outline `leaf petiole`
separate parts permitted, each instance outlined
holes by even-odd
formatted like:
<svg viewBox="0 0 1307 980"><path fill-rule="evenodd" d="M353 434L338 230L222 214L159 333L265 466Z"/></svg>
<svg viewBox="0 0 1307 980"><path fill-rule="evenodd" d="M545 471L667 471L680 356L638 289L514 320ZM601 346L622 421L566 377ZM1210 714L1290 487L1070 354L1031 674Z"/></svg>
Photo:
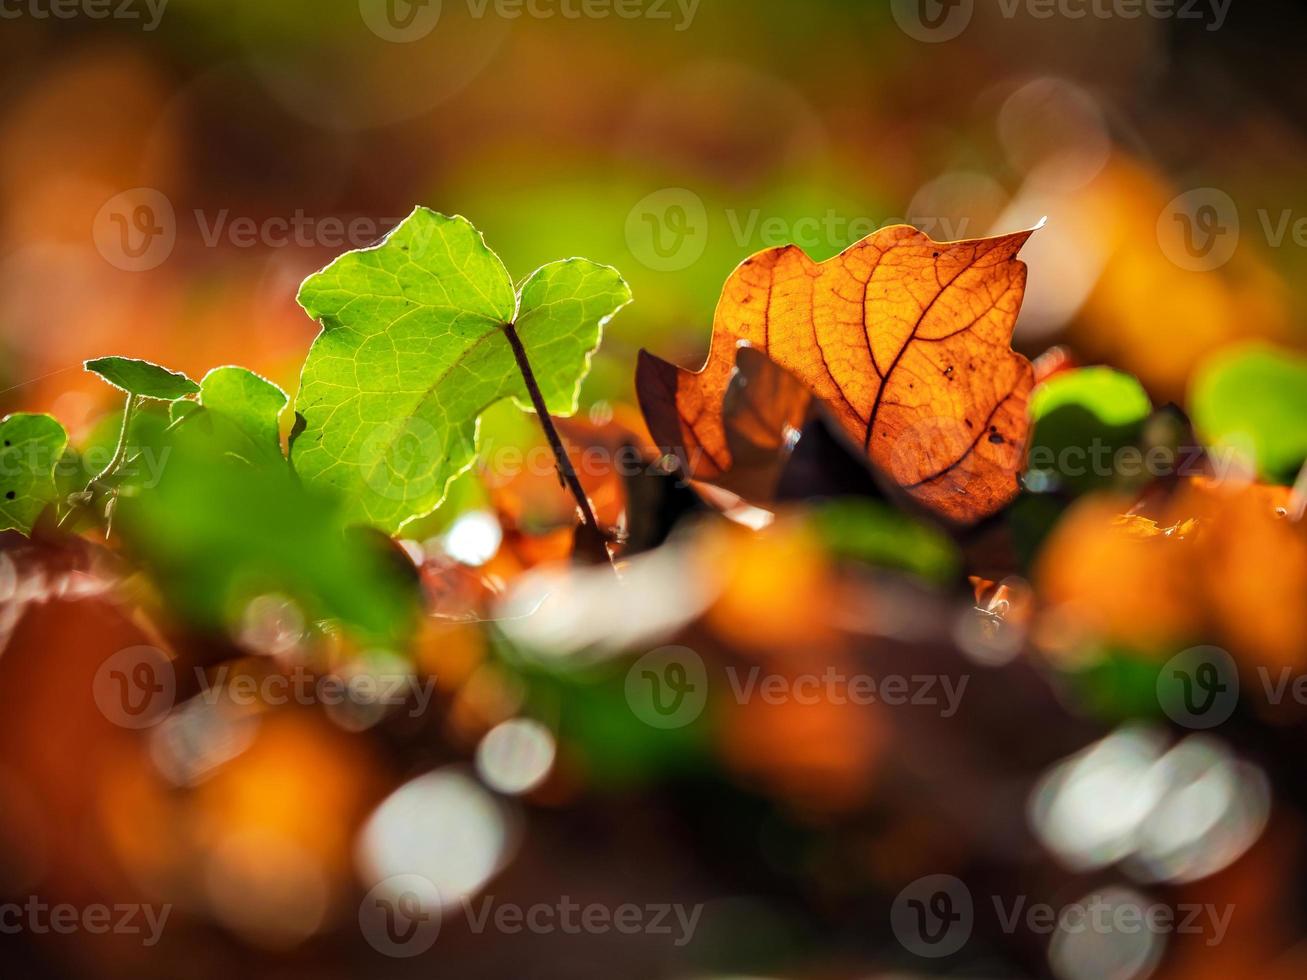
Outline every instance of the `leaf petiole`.
<svg viewBox="0 0 1307 980"><path fill-rule="evenodd" d="M503 328L541 425L555 457L560 476L576 500L586 527L601 541L604 537L589 502L550 414L529 362L528 356L513 324L505 323Z"/></svg>

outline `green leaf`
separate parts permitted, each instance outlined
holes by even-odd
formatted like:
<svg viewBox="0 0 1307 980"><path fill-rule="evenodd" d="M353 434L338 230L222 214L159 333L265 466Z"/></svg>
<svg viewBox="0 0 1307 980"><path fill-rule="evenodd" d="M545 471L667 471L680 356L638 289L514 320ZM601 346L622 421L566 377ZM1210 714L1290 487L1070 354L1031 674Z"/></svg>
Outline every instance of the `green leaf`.
<svg viewBox="0 0 1307 980"><path fill-rule="evenodd" d="M1250 455L1260 475L1273 482L1291 483L1307 457L1307 357L1285 350L1255 344L1224 350L1205 361L1197 371L1190 390L1191 415L1198 435L1214 451L1231 450L1245 456Z"/></svg>
<svg viewBox="0 0 1307 980"><path fill-rule="evenodd" d="M110 384L130 394L148 398L170 401L199 392L199 385L183 374L175 373L149 361L113 356L86 361L84 367L89 371L95 373Z"/></svg>
<svg viewBox="0 0 1307 980"><path fill-rule="evenodd" d="M307 484L332 488L346 499L351 520L371 522L391 532L438 507L450 482L475 460L478 417L491 405L507 397L529 410L529 396L503 327L514 323L550 413L567 416L576 410L580 387L607 320L630 300L630 291L615 269L577 258L547 265L531 275L516 295L506 269L468 220L418 208L379 246L345 254L303 283L298 302L323 327L305 362L296 409L305 423L292 448L293 466Z"/></svg>
<svg viewBox="0 0 1307 980"><path fill-rule="evenodd" d="M25 534L29 533L44 508L59 496L54 473L67 447L67 435L61 424L47 414L13 414L0 421L0 530L18 530Z"/></svg>
<svg viewBox="0 0 1307 980"><path fill-rule="evenodd" d="M119 501L114 524L174 608L200 626L233 629L251 600L265 594L287 595L297 602L309 620L325 619L340 622L363 640L395 646L401 644L416 622L418 582L410 563L407 575L376 541L343 532L340 502L302 486L286 465L252 465L236 457L190 418L168 435L168 458L157 487Z"/></svg>
<svg viewBox="0 0 1307 980"><path fill-rule="evenodd" d="M809 519L831 555L907 572L936 584L947 584L955 578L961 565L960 555L950 539L941 532L918 522L888 506L869 499L845 498L815 504L810 511Z"/></svg>
<svg viewBox="0 0 1307 980"><path fill-rule="evenodd" d="M1034 425L1028 456L1030 470L1025 481L1032 489L1043 489L1065 484L1080 492L1110 485L1118 479L1115 464L1118 451L1137 442L1152 408L1148 395L1135 377L1102 366L1066 371L1035 387L1029 408Z"/></svg>
<svg viewBox="0 0 1307 980"><path fill-rule="evenodd" d="M234 447L231 451L249 461L282 459L279 418L289 401L288 396L280 387L243 367L227 366L213 369L203 379L200 386L200 404L207 413L213 416L212 423L224 428L228 443Z"/></svg>

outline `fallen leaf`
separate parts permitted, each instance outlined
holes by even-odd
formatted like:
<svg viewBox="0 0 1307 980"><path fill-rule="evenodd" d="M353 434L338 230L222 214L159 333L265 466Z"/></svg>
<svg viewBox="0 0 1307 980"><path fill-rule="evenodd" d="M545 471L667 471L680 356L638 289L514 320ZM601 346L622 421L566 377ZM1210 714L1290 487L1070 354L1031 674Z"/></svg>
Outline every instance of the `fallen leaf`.
<svg viewBox="0 0 1307 980"><path fill-rule="evenodd" d="M879 231L826 262L816 263L796 246L768 249L745 261L728 279L716 312L710 355L700 372L688 372L641 351L636 387L655 442L678 456L693 477L714 483L730 473L736 461L721 414L740 346L754 346L811 390L850 441L861 448L876 468L922 505L961 524L973 522L1000 510L1016 496L1027 431L1026 403L1034 378L1030 362L1009 348L1025 285L1027 267L1015 257L1032 232L940 245L912 227L898 226Z"/></svg>

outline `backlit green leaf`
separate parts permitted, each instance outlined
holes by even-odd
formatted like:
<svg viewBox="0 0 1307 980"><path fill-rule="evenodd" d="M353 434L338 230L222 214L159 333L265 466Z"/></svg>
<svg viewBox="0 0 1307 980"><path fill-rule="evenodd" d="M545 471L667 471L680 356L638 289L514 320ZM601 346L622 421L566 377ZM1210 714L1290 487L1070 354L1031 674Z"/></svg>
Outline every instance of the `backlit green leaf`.
<svg viewBox="0 0 1307 980"><path fill-rule="evenodd" d="M303 284L298 301L323 326L304 366L296 409L305 423L292 448L293 466L307 484L330 488L345 498L350 518L395 531L407 521L431 512L440 502L450 481L472 463L476 450L477 419L486 408L506 397L529 409L529 396L503 327L515 324L550 413L564 415L575 412L580 385L607 320L631 299L628 287L615 270L579 258L551 264L531 275L517 294L506 269L468 220L418 208L381 245L343 255Z"/></svg>
<svg viewBox="0 0 1307 980"><path fill-rule="evenodd" d="M1199 435L1216 454L1228 451L1251 456L1258 472L1267 480L1290 483L1307 458L1307 357L1264 346L1247 346L1217 353L1200 367L1192 384L1190 399L1192 419Z"/></svg>
<svg viewBox="0 0 1307 980"><path fill-rule="evenodd" d="M44 508L58 496L55 479L55 469L65 452L67 436L63 426L48 414L14 414L0 421L0 530L16 529L27 534Z"/></svg>
<svg viewBox="0 0 1307 980"><path fill-rule="evenodd" d="M160 400L171 401L199 391L199 386L183 374L174 372L148 361L115 356L111 356L86 361L84 367L89 371L95 373L110 384L130 394Z"/></svg>
<svg viewBox="0 0 1307 980"><path fill-rule="evenodd" d="M1029 402L1033 428L1028 455L1027 486L1037 490L1064 486L1082 492L1111 485L1123 477L1117 471L1117 452L1137 442L1153 405L1137 378L1106 367L1090 367L1061 373L1036 387Z"/></svg>
<svg viewBox="0 0 1307 980"><path fill-rule="evenodd" d="M227 366L212 369L201 382L200 404L212 417L211 424L228 428L229 442L236 445L235 452L248 460L281 458L279 418L289 401L288 396L278 386L243 367Z"/></svg>

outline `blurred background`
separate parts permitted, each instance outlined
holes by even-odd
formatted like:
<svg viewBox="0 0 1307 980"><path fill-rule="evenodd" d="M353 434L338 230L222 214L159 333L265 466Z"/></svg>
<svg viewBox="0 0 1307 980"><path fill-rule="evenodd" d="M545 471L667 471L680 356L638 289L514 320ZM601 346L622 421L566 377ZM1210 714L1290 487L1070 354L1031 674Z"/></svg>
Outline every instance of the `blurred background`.
<svg viewBox="0 0 1307 980"><path fill-rule="evenodd" d="M5 974L19 977L340 976L771 978L914 976L1297 977L1305 970L1301 783L1304 705L1267 689L1307 668L1307 552L1300 526L1266 525L1263 510L1292 511L1303 420L1258 502L1166 497L1127 534L1113 521L1133 503L1036 485L1002 524L961 539L866 501L866 507L798 506L755 533L723 519L682 487L693 533L656 531L627 574L644 592L556 571L571 542L572 509L548 466L509 478L474 470L403 543L429 609L407 649L353 651L276 595L251 604L215 639L122 594L140 586L91 546L5 551L0 569L0 902L170 908L156 941L117 929L39 930L30 912L0 919ZM1298 365L1307 336L1307 89L1299 83L1307 10L1293 0L1160 5L778 0L428 0L111 0L14 0L0 24L0 411L50 411L79 443L110 438L117 397L80 365L105 353L147 358L194 375L239 362L293 391L316 327L293 302L298 283L342 251L372 243L419 204L470 218L519 281L544 262L577 254L618 267L636 298L609 326L567 437L582 446L644 439L632 382L640 347L687 367L702 362L722 281L751 252L793 241L821 260L886 224L912 223L942 242L1044 225L1023 252L1031 274L1014 346L1134 376L1130 440L1188 424L1195 380L1237 351ZM1159 667L1198 642L1218 643L1244 695L1215 729L1178 719L1154 694ZM137 730L106 716L96 685L112 655L141 646L168 650L179 680L160 723ZM433 698L425 710L311 696L277 706L232 695L233 680L311 671L314 678L391 677ZM753 669L788 680L829 671L905 681L906 704L738 698ZM1195 910L1194 929L1035 928L1026 912L1092 906ZM640 709L638 656L654 656L661 677L703 676L710 698L674 722ZM496 925L496 907L557 909L567 899L609 918L626 903L641 909L631 930ZM639 489L599 477L587 484L601 518L639 536ZM496 408L483 423L486 447L538 447L534 421ZM1216 510L1220 534L1194 538L1182 524Z"/></svg>

